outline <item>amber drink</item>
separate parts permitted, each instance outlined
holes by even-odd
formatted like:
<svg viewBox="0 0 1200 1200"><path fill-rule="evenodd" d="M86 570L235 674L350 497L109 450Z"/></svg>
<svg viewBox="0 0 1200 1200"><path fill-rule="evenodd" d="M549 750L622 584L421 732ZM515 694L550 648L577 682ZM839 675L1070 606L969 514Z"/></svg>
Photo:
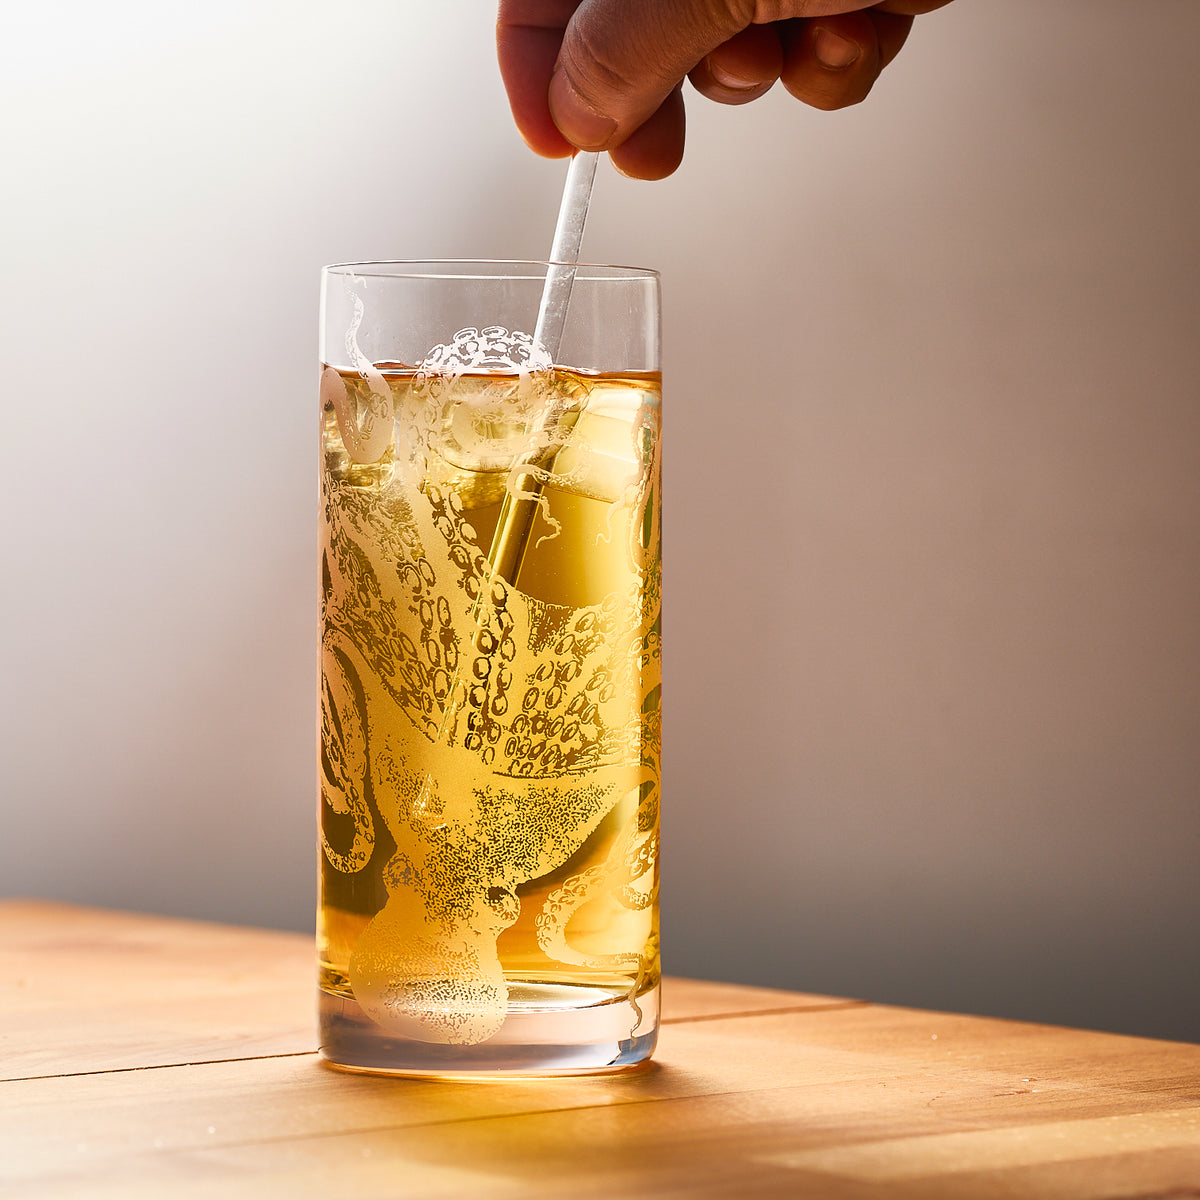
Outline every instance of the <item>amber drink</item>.
<svg viewBox="0 0 1200 1200"><path fill-rule="evenodd" d="M321 387L321 677L319 979L321 1052L332 1064L359 1070L435 1075L572 1073L630 1068L654 1050L659 1003L658 846L660 786L660 379L657 360L657 278L650 272L580 267L571 305L582 333L564 338L558 365L529 336L544 264L361 264L325 271ZM646 307L630 336L586 327L610 319L628 324L631 299Z"/></svg>

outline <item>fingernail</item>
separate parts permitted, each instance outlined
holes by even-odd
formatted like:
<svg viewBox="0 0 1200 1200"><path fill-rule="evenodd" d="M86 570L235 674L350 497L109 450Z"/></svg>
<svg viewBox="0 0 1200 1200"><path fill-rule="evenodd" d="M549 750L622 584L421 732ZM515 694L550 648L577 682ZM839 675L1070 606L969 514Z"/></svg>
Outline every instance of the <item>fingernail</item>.
<svg viewBox="0 0 1200 1200"><path fill-rule="evenodd" d="M710 57L707 63L710 74L721 86L729 90L743 92L751 91L761 86L760 81L751 81L740 78L730 73L714 63Z"/></svg>
<svg viewBox="0 0 1200 1200"><path fill-rule="evenodd" d="M842 70L848 68L859 58L861 51L857 44L823 27L818 27L815 32L813 49L815 57L826 68L832 70Z"/></svg>
<svg viewBox="0 0 1200 1200"><path fill-rule="evenodd" d="M566 139L581 149L595 151L603 150L617 128L617 121L596 112L576 92L563 70L559 69L553 74L549 87L549 106L553 120Z"/></svg>

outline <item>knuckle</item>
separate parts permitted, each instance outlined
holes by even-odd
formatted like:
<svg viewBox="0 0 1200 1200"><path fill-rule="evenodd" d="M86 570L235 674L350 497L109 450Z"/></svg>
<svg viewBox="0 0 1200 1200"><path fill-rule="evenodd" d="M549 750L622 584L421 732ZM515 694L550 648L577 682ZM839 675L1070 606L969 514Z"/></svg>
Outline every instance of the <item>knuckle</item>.
<svg viewBox="0 0 1200 1200"><path fill-rule="evenodd" d="M640 56L636 48L617 47L601 25L586 17L573 22L562 48L562 61L576 90L584 100L601 111L610 112L614 100L628 102L628 98L645 87L645 74L655 77L658 72L656 59Z"/></svg>
<svg viewBox="0 0 1200 1200"><path fill-rule="evenodd" d="M796 11L797 5L793 3L788 3L784 0L756 0L753 6L751 21L755 24L770 24L795 17L799 15Z"/></svg>

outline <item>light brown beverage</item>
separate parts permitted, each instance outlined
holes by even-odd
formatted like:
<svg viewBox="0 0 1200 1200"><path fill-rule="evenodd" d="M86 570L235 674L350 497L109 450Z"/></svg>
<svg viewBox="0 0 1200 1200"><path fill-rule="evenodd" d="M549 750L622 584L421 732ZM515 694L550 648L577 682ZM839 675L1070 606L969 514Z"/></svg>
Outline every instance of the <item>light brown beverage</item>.
<svg viewBox="0 0 1200 1200"><path fill-rule="evenodd" d="M604 376L553 370L523 375L465 374L450 378L384 366L369 379L325 369L322 390L322 853L318 928L323 1043L343 1065L377 1068L402 1046L410 1070L506 1069L513 1062L570 1070L581 1043L613 1047L613 1064L644 1057L656 1030L659 975L657 904L660 728L659 377L655 374Z"/></svg>

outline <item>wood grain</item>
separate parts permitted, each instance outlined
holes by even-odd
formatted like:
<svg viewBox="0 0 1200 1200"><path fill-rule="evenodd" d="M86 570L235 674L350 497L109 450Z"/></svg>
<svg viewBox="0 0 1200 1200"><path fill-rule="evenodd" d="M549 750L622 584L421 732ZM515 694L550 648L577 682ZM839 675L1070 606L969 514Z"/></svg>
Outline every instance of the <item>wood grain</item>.
<svg viewBox="0 0 1200 1200"><path fill-rule="evenodd" d="M314 1047L313 940L298 935L31 901L0 902L0 1006L6 1017L0 1040L0 1079L146 1067L173 1063L311 1051Z"/></svg>
<svg viewBox="0 0 1200 1200"><path fill-rule="evenodd" d="M315 954L312 936L35 901L0 900L0 1006L8 1018L0 1037L0 1079L159 1066L268 1055L315 1053ZM664 984L664 1021L706 1019L733 1013L853 1003L762 988L669 979Z"/></svg>
<svg viewBox="0 0 1200 1200"><path fill-rule="evenodd" d="M287 990L300 987L311 1009L311 942L291 935L60 907L0 904L5 969L0 1050L7 1073L13 1039L27 1064L61 1068L0 1083L0 1193L6 1197L455 1197L813 1197L822 1200L949 1200L1180 1200L1200 1196L1200 1047L757 989L673 980L676 1007L651 1069L621 1076L478 1084L371 1078L328 1070L311 1053L311 1027L273 1031L271 1014L297 1017ZM88 1037L112 1058L146 1068L96 1068ZM234 1056L216 1053L231 1044L301 1046ZM12 963L24 961L24 985L13 984ZM226 991L245 1002L239 1017ZM54 1043L34 1048L31 1032Z"/></svg>

